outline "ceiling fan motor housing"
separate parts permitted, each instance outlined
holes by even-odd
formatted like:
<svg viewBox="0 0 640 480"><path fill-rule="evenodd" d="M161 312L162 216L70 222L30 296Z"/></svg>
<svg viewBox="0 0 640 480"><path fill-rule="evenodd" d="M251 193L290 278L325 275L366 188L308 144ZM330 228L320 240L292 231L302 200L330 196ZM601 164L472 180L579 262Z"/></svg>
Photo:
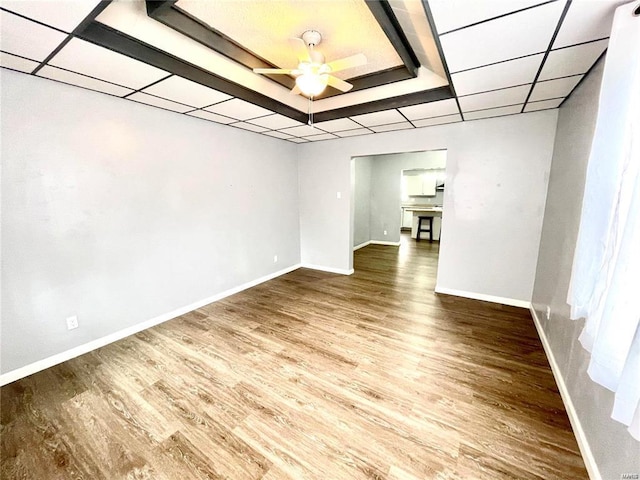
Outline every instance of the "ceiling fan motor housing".
<svg viewBox="0 0 640 480"><path fill-rule="evenodd" d="M322 40L322 35L318 31L312 30L307 30L302 34L302 38L306 45L311 48L319 45Z"/></svg>

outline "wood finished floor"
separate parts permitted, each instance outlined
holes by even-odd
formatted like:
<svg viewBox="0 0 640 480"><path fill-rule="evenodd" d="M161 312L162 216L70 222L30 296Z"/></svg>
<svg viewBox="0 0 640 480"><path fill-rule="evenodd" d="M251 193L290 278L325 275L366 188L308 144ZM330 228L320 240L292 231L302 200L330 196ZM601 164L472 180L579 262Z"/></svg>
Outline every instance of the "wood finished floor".
<svg viewBox="0 0 640 480"><path fill-rule="evenodd" d="M401 248L371 245L355 252L355 275L345 276L301 269L12 384L1 388L1 479L306 479L588 479L558 391L529 313L522 309L434 294L438 244L417 243L404 236Z"/></svg>

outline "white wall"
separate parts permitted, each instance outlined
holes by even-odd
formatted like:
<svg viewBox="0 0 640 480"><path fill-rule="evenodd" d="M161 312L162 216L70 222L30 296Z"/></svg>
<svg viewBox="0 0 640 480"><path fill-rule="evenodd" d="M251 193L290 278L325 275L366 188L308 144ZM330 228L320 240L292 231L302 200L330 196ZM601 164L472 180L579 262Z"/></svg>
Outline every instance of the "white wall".
<svg viewBox="0 0 640 480"><path fill-rule="evenodd" d="M353 164L352 182L354 188L352 189L354 201L352 206L354 210L353 227L353 238L352 245L355 247L371 240L370 222L371 202L371 192L372 160L370 157L360 157L352 160Z"/></svg>
<svg viewBox="0 0 640 480"><path fill-rule="evenodd" d="M1 370L2 374L117 332L299 263L299 224L296 146L290 143L26 75L2 69L2 291ZM68 332L65 317L78 314L80 328Z"/></svg>
<svg viewBox="0 0 640 480"><path fill-rule="evenodd" d="M578 340L585 321L573 321L569 319L570 309L566 302L581 212L587 166L596 120L600 87L604 64L602 59L560 110L537 268L533 298L533 306L557 368L573 405L575 414L584 434L583 438L590 448L595 464L603 479L619 479L626 473L640 473L640 444L627 432L626 427L610 418L614 399L613 393L592 381L586 373L590 356ZM545 318L548 305L551 310L550 319Z"/></svg>
<svg viewBox="0 0 640 480"><path fill-rule="evenodd" d="M396 152L447 149L447 181L444 199L443 233L438 274L438 289L491 298L526 305L531 299L557 115L557 111L553 110L432 127L298 145L300 190L301 236L301 259L305 263L345 270L352 268L352 254L350 240L350 195L336 200L336 191L350 192L350 158Z"/></svg>

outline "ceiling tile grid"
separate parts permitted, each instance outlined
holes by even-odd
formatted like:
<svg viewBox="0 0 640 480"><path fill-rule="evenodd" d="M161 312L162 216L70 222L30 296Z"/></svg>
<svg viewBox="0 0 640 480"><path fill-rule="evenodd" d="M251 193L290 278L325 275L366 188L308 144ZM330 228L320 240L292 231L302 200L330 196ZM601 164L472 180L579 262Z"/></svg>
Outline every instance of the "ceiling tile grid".
<svg viewBox="0 0 640 480"><path fill-rule="evenodd" d="M414 25L404 33L417 46L415 26L433 20L435 36L439 41L445 66L448 70L456 97L413 104L318 122L312 127L272 110L202 84L88 41L78 38L77 26L92 21L99 0L57 0L45 3L35 0L0 0L0 22L2 29L0 48L0 66L51 80L92 90L170 111L296 143L334 139L557 108L562 104L606 50L613 12L623 0L573 1L570 5L564 0L547 2L520 0L432 0L422 3L413 3L409 0L391 0L391 4L405 25ZM429 62L427 53L423 44L416 51L422 62ZM251 9L249 0L244 8Z"/></svg>

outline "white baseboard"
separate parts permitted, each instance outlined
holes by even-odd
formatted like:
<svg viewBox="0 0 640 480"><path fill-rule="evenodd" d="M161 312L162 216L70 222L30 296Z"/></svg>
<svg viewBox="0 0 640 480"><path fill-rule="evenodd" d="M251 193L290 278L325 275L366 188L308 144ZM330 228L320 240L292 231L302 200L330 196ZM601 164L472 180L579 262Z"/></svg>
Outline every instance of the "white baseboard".
<svg viewBox="0 0 640 480"><path fill-rule="evenodd" d="M372 243L371 241L367 241L353 247L353 251L355 251L362 248L367 246Z"/></svg>
<svg viewBox="0 0 640 480"><path fill-rule="evenodd" d="M304 263L300 265L302 268L306 268L333 273L345 275L350 275L354 273L354 269L341 269L332 267L328 267Z"/></svg>
<svg viewBox="0 0 640 480"><path fill-rule="evenodd" d="M300 263L246 283L183 307L156 317L73 348L0 375L0 387L53 366L114 342L172 319L252 287L300 268Z"/></svg>
<svg viewBox="0 0 640 480"><path fill-rule="evenodd" d="M372 240L371 239L370 244L381 245L396 246L400 246L402 242L398 241L399 242L381 241Z"/></svg>
<svg viewBox="0 0 640 480"><path fill-rule="evenodd" d="M602 480L597 464L590 448L589 444L574 406L560 370L541 324L534 308L530 305L529 309L549 363L570 421L575 436L588 473L591 480Z"/></svg>
<svg viewBox="0 0 640 480"><path fill-rule="evenodd" d="M495 296L472 292L443 288L436 286L435 288L435 292L445 294L467 298L495 303L512 306L526 308L530 308L532 302L527 301Z"/></svg>

